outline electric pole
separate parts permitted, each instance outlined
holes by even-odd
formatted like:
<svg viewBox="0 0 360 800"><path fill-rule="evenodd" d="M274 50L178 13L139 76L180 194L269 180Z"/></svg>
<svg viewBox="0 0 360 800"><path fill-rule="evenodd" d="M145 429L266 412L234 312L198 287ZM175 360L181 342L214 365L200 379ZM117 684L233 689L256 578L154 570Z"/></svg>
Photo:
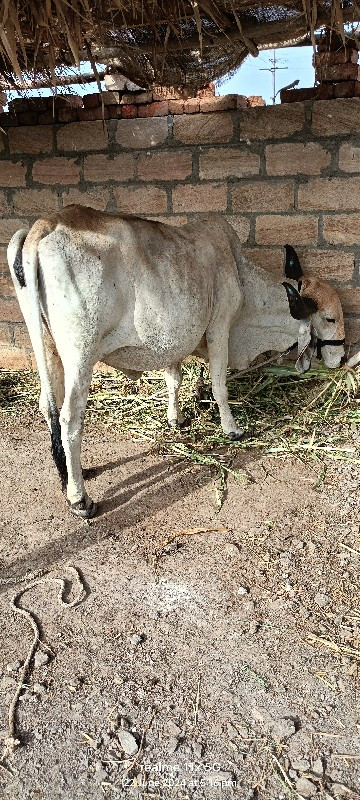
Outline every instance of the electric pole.
<svg viewBox="0 0 360 800"><path fill-rule="evenodd" d="M273 88L272 103L275 104L276 94L276 71L281 69L284 70L288 69L288 67L281 67L277 66L276 51L277 50L273 49L273 54L271 60L270 59L271 66L267 68L260 68L261 71L269 71L272 75L272 82Z"/></svg>

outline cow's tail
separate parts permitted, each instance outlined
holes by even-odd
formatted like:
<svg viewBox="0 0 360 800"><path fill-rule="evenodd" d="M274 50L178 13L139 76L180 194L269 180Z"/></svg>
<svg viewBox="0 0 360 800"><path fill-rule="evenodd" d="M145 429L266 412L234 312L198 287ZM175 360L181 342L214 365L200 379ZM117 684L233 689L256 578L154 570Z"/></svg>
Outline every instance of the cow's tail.
<svg viewBox="0 0 360 800"><path fill-rule="evenodd" d="M51 435L52 455L64 488L67 481L67 472L65 455L61 439L61 431L59 419L59 413L56 403L47 365L38 284L38 246L41 239L53 230L53 224L47 220L40 219L34 224L29 233L20 229L12 238L9 244L7 253L9 266L15 286L20 306L26 322L34 353L40 378L42 394L46 404L45 412L48 419Z"/></svg>

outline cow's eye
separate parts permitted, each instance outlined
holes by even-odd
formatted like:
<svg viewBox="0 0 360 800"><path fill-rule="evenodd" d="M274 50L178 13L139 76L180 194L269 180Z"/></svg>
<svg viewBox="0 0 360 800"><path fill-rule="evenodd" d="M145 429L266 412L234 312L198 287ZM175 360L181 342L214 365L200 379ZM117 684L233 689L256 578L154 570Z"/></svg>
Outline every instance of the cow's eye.
<svg viewBox="0 0 360 800"><path fill-rule="evenodd" d="M326 322L331 323L335 323L336 320L332 318L326 318Z"/></svg>

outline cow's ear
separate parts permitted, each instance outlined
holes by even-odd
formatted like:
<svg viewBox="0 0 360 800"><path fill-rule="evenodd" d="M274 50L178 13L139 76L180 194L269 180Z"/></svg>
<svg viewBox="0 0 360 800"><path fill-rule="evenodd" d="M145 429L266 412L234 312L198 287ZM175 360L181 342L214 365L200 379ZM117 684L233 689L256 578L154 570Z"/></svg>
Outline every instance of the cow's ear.
<svg viewBox="0 0 360 800"><path fill-rule="evenodd" d="M316 312L318 308L316 301L309 297L302 297L297 290L297 289L287 282L283 282L283 286L285 287L287 294L291 316L297 320L306 319Z"/></svg>
<svg viewBox="0 0 360 800"><path fill-rule="evenodd" d="M294 248L286 243L285 248L285 274L286 278L294 280L299 281L303 274L303 273L298 256Z"/></svg>

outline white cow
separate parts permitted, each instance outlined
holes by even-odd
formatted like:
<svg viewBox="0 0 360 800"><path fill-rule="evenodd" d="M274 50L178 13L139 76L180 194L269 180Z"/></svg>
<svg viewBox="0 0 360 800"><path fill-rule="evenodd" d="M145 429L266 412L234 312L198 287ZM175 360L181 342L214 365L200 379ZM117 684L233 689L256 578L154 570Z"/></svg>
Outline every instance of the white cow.
<svg viewBox="0 0 360 800"><path fill-rule="evenodd" d="M245 260L239 240L224 218L215 217L178 228L136 217L105 213L81 206L69 206L56 215L39 219L28 232L20 229L12 238L8 248L9 266L35 354L41 383L40 408L50 428L54 459L67 490L67 498L73 513L84 518L92 517L97 509L85 491L80 456L84 413L94 364L100 360L134 377L146 370L164 369L169 392L168 421L173 426L182 420L177 401L181 378L180 362L190 354L202 354L209 362L213 393L219 408L223 432L234 440L244 433L237 426L228 405L226 382L227 366L243 369L262 351L287 349L298 337L300 352L297 367L303 371L309 367L317 336L322 342L322 354L328 367L338 367L343 354L344 330L340 301L332 287L313 278L302 280L301 295L290 283L284 283L286 291L269 275ZM287 246L286 277L299 280L302 272L295 251Z"/></svg>

